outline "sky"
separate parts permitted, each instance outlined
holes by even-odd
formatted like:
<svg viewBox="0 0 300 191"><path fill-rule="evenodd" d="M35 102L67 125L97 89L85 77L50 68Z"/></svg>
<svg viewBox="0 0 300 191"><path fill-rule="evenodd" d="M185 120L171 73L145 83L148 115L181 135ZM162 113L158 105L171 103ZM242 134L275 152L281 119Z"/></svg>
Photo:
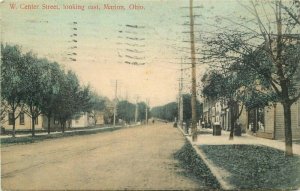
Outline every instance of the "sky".
<svg viewBox="0 0 300 191"><path fill-rule="evenodd" d="M4 0L1 4L1 39L2 43L16 44L22 47L23 52L32 51L40 57L45 57L50 60L58 62L63 68L73 70L78 76L82 84L90 84L93 89L101 95L113 99L115 95L115 85L117 80L117 95L119 99L127 99L132 102L149 100L151 107L165 104L177 100L181 62L188 63L189 59L187 54L177 47L189 48L190 45L184 42L189 40L189 35L183 31L189 31L189 27L183 23L188 22L189 9L185 8L189 6L189 0L143 0L137 1L121 0L117 1L111 0L51 0L45 1L37 0L33 1L19 0ZM209 23L209 19L213 19L215 15L229 15L240 8L236 1L232 0L223 1L219 0L203 0L194 2L195 6L201 6L201 8L195 8L195 15L201 15L199 18L195 17L195 23L202 23L199 27L195 26L195 31L204 29L203 23ZM184 74L185 93L189 93L190 81L190 69L185 69ZM120 6L124 6L125 10L103 10L105 4ZM207 67L203 65L197 65L197 73L200 77L205 71ZM59 7L59 10L43 10L43 5L51 5ZM90 10L87 6L98 6L101 10ZM135 5L141 9L129 9L129 5ZM133 65L125 62L143 63L145 65ZM64 9L64 6L72 6L74 9ZM85 10L75 9L79 6L84 6ZM38 6L38 9L26 9L34 6ZM183 64L183 68L188 68L189 64ZM16 9L11 8L12 4L16 4ZM198 43L195 48L202 48ZM197 39L197 31L195 34Z"/></svg>

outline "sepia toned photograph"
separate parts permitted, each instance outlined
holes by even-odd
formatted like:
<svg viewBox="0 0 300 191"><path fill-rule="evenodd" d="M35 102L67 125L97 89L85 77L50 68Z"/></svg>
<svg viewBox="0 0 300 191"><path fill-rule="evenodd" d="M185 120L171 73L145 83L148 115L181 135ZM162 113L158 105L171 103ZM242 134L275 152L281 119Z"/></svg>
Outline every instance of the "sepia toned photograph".
<svg viewBox="0 0 300 191"><path fill-rule="evenodd" d="M300 0L0 0L1 59L0 70L1 87L0 123L1 129L1 191L25 190L203 190L300 190Z"/></svg>

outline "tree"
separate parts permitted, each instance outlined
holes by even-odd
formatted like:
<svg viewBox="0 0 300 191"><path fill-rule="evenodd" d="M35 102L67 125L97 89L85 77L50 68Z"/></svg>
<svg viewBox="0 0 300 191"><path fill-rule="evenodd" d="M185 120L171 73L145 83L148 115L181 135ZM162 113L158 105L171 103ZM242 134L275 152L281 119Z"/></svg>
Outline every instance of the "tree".
<svg viewBox="0 0 300 191"><path fill-rule="evenodd" d="M85 108L88 104L88 87L81 91L79 81L75 73L69 70L60 81L61 87L58 92L58 98L56 103L57 105L55 108L55 117L58 118L60 123L62 132L64 133L67 121L72 119L73 115L74 115L80 112L82 108L87 109Z"/></svg>
<svg viewBox="0 0 300 191"><path fill-rule="evenodd" d="M150 112L150 110L146 103L144 102L139 102L138 105L138 121L142 121L146 120L146 108L148 113Z"/></svg>
<svg viewBox="0 0 300 191"><path fill-rule="evenodd" d="M27 52L22 58L23 65L22 68L22 86L25 87L24 94L22 95L22 99L23 99L25 104L24 111L25 113L31 117L32 127L32 136L35 136L35 126L36 120L38 117L42 112L42 106L49 103L43 102L46 95L46 93L44 87L44 76L47 74L43 73L47 70L48 64L48 63L46 59L39 59L31 52Z"/></svg>
<svg viewBox="0 0 300 191"><path fill-rule="evenodd" d="M90 103L91 107L90 108L89 115L92 119L93 118L95 126L97 123L97 117L100 113L100 112L104 111L105 107L105 99L97 94L96 92L91 92L90 97Z"/></svg>
<svg viewBox="0 0 300 191"><path fill-rule="evenodd" d="M127 122L125 123L131 123L129 122L134 121L135 117L135 108L136 108L135 104L132 103L126 100L124 100L119 102L118 101L117 108L117 116L118 118L123 120Z"/></svg>
<svg viewBox="0 0 300 191"><path fill-rule="evenodd" d="M113 121L114 109L112 101L111 101L107 98L105 98L105 102L103 103L105 103L104 116L104 120L105 124L112 124Z"/></svg>
<svg viewBox="0 0 300 191"><path fill-rule="evenodd" d="M47 62L47 66L45 70L44 72L43 70L43 79L42 81L44 94L42 98L41 112L46 116L48 121L47 126L47 130L49 135L50 133L50 127L51 123L50 122L52 117L53 119L54 115L55 109L57 106L57 102L59 98L59 92L62 87L61 86L61 82L64 76L64 74L60 67L58 63L55 62L51 63L49 61L45 61Z"/></svg>
<svg viewBox="0 0 300 191"><path fill-rule="evenodd" d="M285 7L281 0L277 0L270 2L250 1L250 5L241 4L248 12L251 17L248 21L243 16L241 22L226 18L224 20L231 22L230 28L224 28L218 32L212 40L207 40L207 48L204 52L206 60L217 65L228 72L237 73L243 72L255 77L250 84L252 87L256 86L255 91L259 92L267 97L273 99L267 100L270 102L279 102L283 105L284 111L284 120L286 156L293 156L292 145L291 112L291 105L299 99L300 95L299 86L300 44L299 25L288 13L284 14ZM266 10L272 11L271 14ZM250 23L248 26L244 23Z"/></svg>
<svg viewBox="0 0 300 191"><path fill-rule="evenodd" d="M170 121L173 121L178 115L178 103L174 102L171 102L162 106L153 107L151 110L151 112L152 116L158 118ZM189 94L185 94L181 95L183 96L183 121L185 121L188 123L190 122L192 117L191 106L191 95ZM202 115L203 112L202 105L197 99L196 104L197 121L198 121Z"/></svg>
<svg viewBox="0 0 300 191"><path fill-rule="evenodd" d="M231 123L230 134L229 139L232 140L235 127L237 119L239 118L242 112L243 108L243 103L241 108L239 110L239 104L247 97L246 93L248 89L245 89L244 82L245 79L243 75L232 73L225 75L220 72L223 72L214 70L210 72L209 71L208 75L204 75L202 79L203 87L203 91L202 89L203 94L207 99L211 99L216 101L218 100L223 103L228 107L230 111ZM228 108L222 108L224 110Z"/></svg>
<svg viewBox="0 0 300 191"><path fill-rule="evenodd" d="M3 103L1 106L1 116L3 118L4 112L9 111L11 114L10 118L13 126L13 131L12 136L15 137L15 122L24 106L23 104L22 97L25 89L22 85L22 73L21 68L23 63L22 60L22 56L21 52L20 47L16 46L6 45L1 44L1 62L2 60L1 69L1 103ZM4 106L7 106L5 111L3 105Z"/></svg>
<svg viewBox="0 0 300 191"><path fill-rule="evenodd" d="M178 104L175 102L171 102L162 106L153 107L151 110L151 115L154 117L165 120L169 121L173 121L178 114Z"/></svg>
<svg viewBox="0 0 300 191"><path fill-rule="evenodd" d="M188 123L191 121L192 117L191 106L191 102L192 96L189 94L184 94L182 95L183 97L183 121L186 121ZM196 101L196 107L197 119L195 120L199 121L201 116L202 116L203 112L202 105L197 99Z"/></svg>
<svg viewBox="0 0 300 191"><path fill-rule="evenodd" d="M50 119L53 117L57 117L60 121L61 127L63 133L67 120L69 120L76 114L93 110L100 110L104 105L100 98L94 95L95 100L91 101L92 97L90 89L90 86L80 86L79 81L75 73L71 71L65 72L61 69L59 64L55 62L51 62L45 58L39 58L34 53L30 52L22 54L19 46L1 45L2 72L1 75L1 121L7 111L10 112L9 119L13 126L13 138L15 135L15 122L18 117L20 112L24 112L31 117L32 125L32 136L35 136L35 123L40 114L44 114L48 119L48 133L50 133Z"/></svg>

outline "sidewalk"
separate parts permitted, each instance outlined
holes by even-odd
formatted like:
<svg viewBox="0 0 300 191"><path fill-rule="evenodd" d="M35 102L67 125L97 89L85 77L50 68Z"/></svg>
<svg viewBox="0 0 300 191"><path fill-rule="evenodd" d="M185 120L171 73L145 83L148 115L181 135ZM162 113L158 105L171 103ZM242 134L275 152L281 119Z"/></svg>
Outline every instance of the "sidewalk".
<svg viewBox="0 0 300 191"><path fill-rule="evenodd" d="M200 145L217 145L238 144L247 144L258 145L262 145L278 149L284 151L285 151L285 142L282 140L274 140L263 138L257 137L247 134L242 134L242 136L234 136L234 140L229 140L229 133L231 132L226 131L222 131L222 132L221 136L213 136L212 133L212 129L201 129L200 132L205 132L205 134L198 134L196 142L193 142L193 144ZM294 154L300 155L300 145L298 144L293 144L293 150Z"/></svg>

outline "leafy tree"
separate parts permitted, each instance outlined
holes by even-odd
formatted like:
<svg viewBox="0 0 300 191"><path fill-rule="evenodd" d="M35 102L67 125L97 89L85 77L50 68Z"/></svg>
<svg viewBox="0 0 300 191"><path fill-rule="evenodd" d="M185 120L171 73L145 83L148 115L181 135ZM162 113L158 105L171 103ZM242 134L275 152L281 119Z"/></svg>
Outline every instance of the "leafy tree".
<svg viewBox="0 0 300 191"><path fill-rule="evenodd" d="M243 104L239 111L239 103L241 103L245 97L246 90L245 88L241 88L244 80L241 75L236 75L230 74L226 76L220 73L221 71L218 72L214 70L207 75L204 75L202 79L203 87L202 91L204 96L208 99L214 100L218 100L222 103L226 104L230 111L231 123L231 129L229 139L233 139L233 133L235 128L236 122L240 115L243 109ZM224 110L228 108L222 108Z"/></svg>
<svg viewBox="0 0 300 191"><path fill-rule="evenodd" d="M178 104L175 102L171 102L167 104L162 106L153 107L151 110L151 115L154 117L165 120L170 121L174 120L174 119L178 114Z"/></svg>
<svg viewBox="0 0 300 191"><path fill-rule="evenodd" d="M20 113L18 109L22 110L23 106L22 96L24 92L24 88L22 85L22 73L21 69L22 65L22 56L21 52L20 47L16 46L6 45L1 44L1 63L2 61L1 68L1 104L2 102L1 109L2 116L3 118L4 112L8 111L12 113L11 120L12 118L13 131L12 136L15 137L15 122L18 117ZM7 106L5 111L3 106Z"/></svg>
<svg viewBox="0 0 300 191"><path fill-rule="evenodd" d="M95 126L97 123L97 117L100 113L100 112L104 111L105 107L105 99L97 94L96 92L91 92L90 97L90 104L89 115L92 119L93 118Z"/></svg>
<svg viewBox="0 0 300 191"><path fill-rule="evenodd" d="M162 111L163 117L163 119L170 121L173 121L178 114L178 104L176 102L172 102L170 103L169 103L163 106L162 110L163 112Z"/></svg>
<svg viewBox="0 0 300 191"><path fill-rule="evenodd" d="M145 121L146 119L146 108L149 115L150 112L150 109L145 102L139 102L138 105L138 121Z"/></svg>
<svg viewBox="0 0 300 191"><path fill-rule="evenodd" d="M191 105L191 100L192 98L190 94L184 94L182 95L183 97L183 121L186 121L188 123L190 122L192 118ZM202 116L203 112L203 107L201 103L197 100L196 101L196 107L197 119L195 120L199 121L201 116Z"/></svg>
<svg viewBox="0 0 300 191"><path fill-rule="evenodd" d="M104 120L105 124L112 124L113 122L114 109L112 101L111 101L107 98L105 98L105 102L103 103L105 103L104 116Z"/></svg>
<svg viewBox="0 0 300 191"><path fill-rule="evenodd" d="M49 103L43 102L46 95L44 84L44 76L47 74L43 73L47 70L48 65L48 61L45 59L39 59L31 52L27 52L22 58L23 65L22 68L22 86L25 87L24 94L23 93L22 98L24 101L25 105L24 109L25 113L31 117L32 125L32 136L35 136L35 124L36 120L38 117L42 112L42 106Z"/></svg>
<svg viewBox="0 0 300 191"><path fill-rule="evenodd" d="M61 82L61 86L58 92L58 98L56 103L57 105L55 108L55 117L59 120L61 127L62 132L64 133L67 121L71 119L73 115L74 115L81 110L79 110L81 103L79 102L79 98L80 88L79 81L75 73L69 70L64 76Z"/></svg>
<svg viewBox="0 0 300 191"><path fill-rule="evenodd" d="M172 102L162 106L153 107L151 111L152 116L155 117L166 120L171 121L173 121L177 116L178 118L178 103L174 102ZM189 94L183 94L183 120L187 122L188 123L190 122L192 117L191 106L191 95ZM199 120L203 112L202 105L197 99L196 104L197 120Z"/></svg>
<svg viewBox="0 0 300 191"><path fill-rule="evenodd" d="M44 58L41 59L31 52L28 52L22 55L19 46L1 45L2 72L1 75L1 100L2 106L8 106L6 107L1 107L1 119L7 110L12 113L11 117L13 124L13 136L15 136L15 122L19 115L18 112L23 111L31 117L32 125L32 136L35 136L35 122L39 115L43 113L48 119L48 133L50 133L50 119L53 117L58 117L63 133L67 121L71 119L77 114L81 112L94 111L99 110L104 107L104 101L99 98L101 97L91 93L89 86L80 86L79 81L75 73L71 71L65 73L56 62L51 62Z"/></svg>
<svg viewBox="0 0 300 191"><path fill-rule="evenodd" d="M48 124L47 129L49 135L50 133L50 125L51 125L50 121L54 116L55 109L57 106L57 102L59 98L59 94L58 94L61 88L61 83L62 79L64 76L64 74L60 67L58 63L55 62L51 63L50 62L46 60L47 64L46 68L43 72L43 79L42 81L44 94L42 98L41 112L46 116L48 121L47 126Z"/></svg>
<svg viewBox="0 0 300 191"><path fill-rule="evenodd" d="M134 121L135 117L135 111L136 105L126 100L124 100L119 102L118 101L117 108L117 116L118 118L123 120L127 122L125 123L131 123L129 122Z"/></svg>

